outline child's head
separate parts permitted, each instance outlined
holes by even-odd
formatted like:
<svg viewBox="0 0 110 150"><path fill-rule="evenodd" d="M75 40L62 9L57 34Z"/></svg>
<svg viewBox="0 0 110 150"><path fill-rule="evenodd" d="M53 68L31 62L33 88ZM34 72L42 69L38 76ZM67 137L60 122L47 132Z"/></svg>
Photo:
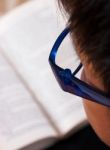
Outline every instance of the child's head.
<svg viewBox="0 0 110 150"><path fill-rule="evenodd" d="M84 71L82 75L82 79L84 80L93 86L94 86L104 91L109 93L110 91L110 1L104 0L58 0L62 7L63 6L69 17L68 26L70 27L71 31L71 36L76 48L77 53L79 56L84 66ZM104 142L110 146L110 108L105 107L101 105L88 101L84 101L84 104L87 115L90 122L97 134Z"/></svg>

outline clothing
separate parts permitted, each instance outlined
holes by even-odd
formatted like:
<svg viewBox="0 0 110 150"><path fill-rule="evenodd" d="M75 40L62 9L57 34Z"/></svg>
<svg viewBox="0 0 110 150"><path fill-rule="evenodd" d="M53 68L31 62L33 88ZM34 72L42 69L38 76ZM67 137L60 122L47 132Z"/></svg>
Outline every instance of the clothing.
<svg viewBox="0 0 110 150"><path fill-rule="evenodd" d="M87 126L82 129L75 134L72 135L72 136L57 143L53 146L47 149L48 150L110 150L110 148L107 146L102 142L101 141L97 136L93 130L90 125L88 126Z"/></svg>

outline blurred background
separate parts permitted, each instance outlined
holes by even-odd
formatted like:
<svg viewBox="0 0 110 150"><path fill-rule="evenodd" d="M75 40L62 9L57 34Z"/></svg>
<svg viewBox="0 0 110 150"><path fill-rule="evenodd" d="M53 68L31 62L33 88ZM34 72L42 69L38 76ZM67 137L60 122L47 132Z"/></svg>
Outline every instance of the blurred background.
<svg viewBox="0 0 110 150"><path fill-rule="evenodd" d="M30 1L28 0L0 0L0 14L1 16L10 10L19 5L27 1Z"/></svg>

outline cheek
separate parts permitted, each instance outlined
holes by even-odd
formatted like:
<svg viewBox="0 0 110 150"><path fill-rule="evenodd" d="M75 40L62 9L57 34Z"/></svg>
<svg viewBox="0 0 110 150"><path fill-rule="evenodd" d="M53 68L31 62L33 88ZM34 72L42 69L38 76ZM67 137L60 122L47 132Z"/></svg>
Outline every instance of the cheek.
<svg viewBox="0 0 110 150"><path fill-rule="evenodd" d="M96 133L103 142L109 146L110 146L110 109L101 105L98 104L90 101L89 100L85 100L83 101L86 114L87 114L88 120L90 123L92 127ZM93 85L91 86L97 87L99 89L104 90L103 86L99 79L100 78L97 78L96 74L93 73L92 68L93 67L85 65L81 77L82 80L91 84ZM88 82L89 81L91 82Z"/></svg>
<svg viewBox="0 0 110 150"><path fill-rule="evenodd" d="M84 100L84 106L86 114L87 114L88 120L90 123L92 127L101 140L106 144L110 146L110 110L107 108L101 105L97 104L93 102L87 101L89 100Z"/></svg>

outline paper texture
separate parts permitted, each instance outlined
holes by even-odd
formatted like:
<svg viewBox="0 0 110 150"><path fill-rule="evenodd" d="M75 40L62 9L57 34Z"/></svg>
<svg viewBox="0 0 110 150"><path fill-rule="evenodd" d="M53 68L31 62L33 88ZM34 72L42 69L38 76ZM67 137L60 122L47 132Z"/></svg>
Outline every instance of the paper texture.
<svg viewBox="0 0 110 150"><path fill-rule="evenodd" d="M56 8L54 1L47 0L47 1L42 0L40 3L37 1L29 3L25 8L22 7L14 12L7 16L1 21L1 25L0 36L1 46L5 53L11 61L16 69L21 75L22 77L35 94L37 99L41 103L53 120L57 125L61 132L61 133L65 133L69 131L74 126L86 120L85 114L82 105L81 99L75 96L66 93L61 90L58 85L53 75L48 62L48 57L52 46L56 38L61 31L65 27L65 23L58 15L59 13ZM69 45L68 48L72 48ZM75 57L72 55L69 57ZM71 59L73 58L68 58Z"/></svg>

